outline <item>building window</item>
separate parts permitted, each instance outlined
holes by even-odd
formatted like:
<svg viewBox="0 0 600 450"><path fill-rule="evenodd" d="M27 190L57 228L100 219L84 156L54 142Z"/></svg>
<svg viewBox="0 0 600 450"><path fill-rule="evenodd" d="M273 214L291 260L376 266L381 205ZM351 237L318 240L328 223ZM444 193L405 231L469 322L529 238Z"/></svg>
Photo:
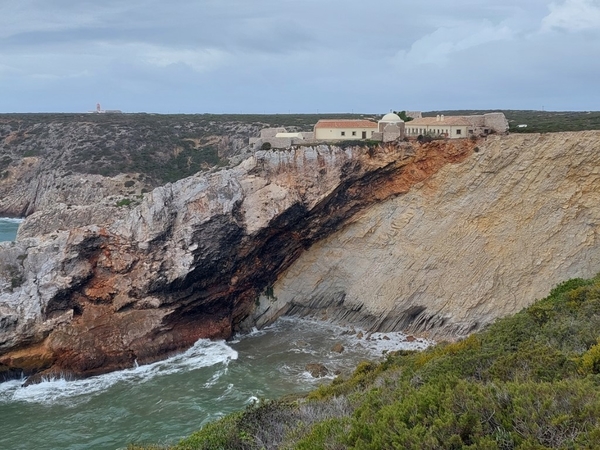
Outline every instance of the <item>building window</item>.
<svg viewBox="0 0 600 450"><path fill-rule="evenodd" d="M352 136L356 136L356 131L352 131Z"/></svg>
<svg viewBox="0 0 600 450"><path fill-rule="evenodd" d="M456 130L456 135L461 135L461 130L459 129Z"/></svg>
<svg viewBox="0 0 600 450"><path fill-rule="evenodd" d="M345 136L346 134L346 132L345 131L341 131L341 136Z"/></svg>

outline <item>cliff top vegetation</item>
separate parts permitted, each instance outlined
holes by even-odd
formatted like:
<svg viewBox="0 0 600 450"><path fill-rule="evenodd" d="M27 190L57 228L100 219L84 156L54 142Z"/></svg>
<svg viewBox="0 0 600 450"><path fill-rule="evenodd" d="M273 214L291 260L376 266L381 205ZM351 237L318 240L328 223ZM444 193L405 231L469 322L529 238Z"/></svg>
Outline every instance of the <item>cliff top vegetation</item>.
<svg viewBox="0 0 600 450"><path fill-rule="evenodd" d="M193 115L123 114L0 114L0 177L7 177L12 166L27 157L42 158L45 169L65 173L99 174L110 177L122 173L140 173L147 184L156 186L192 175L197 172L228 164L229 158L250 152L247 138L258 135L261 128L284 126L291 131L310 131L318 119L337 118L368 118L376 120L378 116L362 114L202 114ZM540 132L600 129L600 112L558 112L505 110L511 132ZM478 114L491 111L433 111L424 115ZM517 128L518 124L528 124L527 128Z"/></svg>
<svg viewBox="0 0 600 450"><path fill-rule="evenodd" d="M2 114L0 118L0 177L9 175L6 171L24 158L34 157L43 159L46 170L53 170L65 173L98 174L106 176L114 176L121 173L139 173L146 177L146 183L155 186L174 181L214 167L228 165L228 158L249 152L248 141L249 137L258 135L261 129L266 127L285 126L294 130L309 130L322 115L218 115L211 114L187 115L127 114Z"/></svg>
<svg viewBox="0 0 600 450"><path fill-rule="evenodd" d="M381 364L361 363L351 377L337 379L303 398L268 401L210 424L172 448L180 450L201 449L250 449L273 448L320 449L573 449L595 449L600 438L600 276L589 280L574 279L557 286L549 296L514 316L499 320L485 330L456 343L441 343L423 352L399 352L391 355ZM163 447L139 447L131 444L130 450Z"/></svg>

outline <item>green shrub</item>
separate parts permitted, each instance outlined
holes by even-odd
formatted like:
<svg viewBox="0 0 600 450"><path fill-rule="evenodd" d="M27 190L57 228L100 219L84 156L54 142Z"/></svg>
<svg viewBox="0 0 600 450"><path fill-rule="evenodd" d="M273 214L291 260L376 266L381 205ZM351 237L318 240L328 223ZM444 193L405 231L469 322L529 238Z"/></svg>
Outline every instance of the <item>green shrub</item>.
<svg viewBox="0 0 600 450"><path fill-rule="evenodd" d="M583 374L600 374L600 338L597 344L593 346L587 351L582 355L579 361L581 370Z"/></svg>
<svg viewBox="0 0 600 450"><path fill-rule="evenodd" d="M128 198L125 198L118 201L117 201L115 205L118 207L129 206L132 204L133 200Z"/></svg>
<svg viewBox="0 0 600 450"><path fill-rule="evenodd" d="M215 422L207 424L203 429L193 434L176 445L173 449L180 450L201 450L230 449L243 448L244 438L238 429L239 423L242 413L236 413L228 416Z"/></svg>

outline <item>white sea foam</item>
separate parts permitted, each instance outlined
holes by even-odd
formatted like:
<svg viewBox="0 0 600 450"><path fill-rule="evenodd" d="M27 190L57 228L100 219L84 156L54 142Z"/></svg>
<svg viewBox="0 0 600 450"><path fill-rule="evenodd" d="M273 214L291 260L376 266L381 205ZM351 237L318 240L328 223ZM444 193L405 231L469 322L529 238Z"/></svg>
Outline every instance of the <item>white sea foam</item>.
<svg viewBox="0 0 600 450"><path fill-rule="evenodd" d="M185 352L162 361L102 375L85 379L70 381L63 379L52 379L28 386L22 387L23 381L15 380L0 384L0 402L5 403L19 401L31 403L52 404L57 403L78 403L89 400L93 395L100 393L119 383L144 383L156 377L185 372L222 363L226 364L230 361L237 359L238 353L222 341L215 342L203 339L199 341L191 348Z"/></svg>
<svg viewBox="0 0 600 450"><path fill-rule="evenodd" d="M422 339L417 339L411 342L407 341L406 335L400 332L380 333L375 333L369 334L363 331L364 336L361 340L354 336L350 339L357 345L361 345L368 351L374 355L380 355L385 352L401 350L422 350L432 345L432 342Z"/></svg>
<svg viewBox="0 0 600 450"><path fill-rule="evenodd" d="M310 319L303 319L284 317L279 319L280 323L293 322L296 328L305 328L317 327L329 329L331 342L340 342L349 347L361 348L367 354L364 356L371 356L375 357L380 356L385 352L401 350L423 350L434 343L425 339L416 339L411 342L407 341L407 335L401 332L372 333L360 328L350 328L326 322L323 322ZM304 353L317 354L308 346L300 346L289 350L295 353ZM358 338L359 331L364 337Z"/></svg>
<svg viewBox="0 0 600 450"><path fill-rule="evenodd" d="M22 218L10 218L0 217L0 221L10 223L21 223L25 220Z"/></svg>
<svg viewBox="0 0 600 450"><path fill-rule="evenodd" d="M205 388L209 388L213 386L218 382L221 377L227 373L227 367L226 367L221 370L217 370L211 377L204 385Z"/></svg>
<svg viewBox="0 0 600 450"><path fill-rule="evenodd" d="M235 344L239 343L242 339L251 337L255 337L264 335L274 328L277 325L271 325L261 329L254 327L250 331L242 333L238 333L233 336L229 341L230 343Z"/></svg>

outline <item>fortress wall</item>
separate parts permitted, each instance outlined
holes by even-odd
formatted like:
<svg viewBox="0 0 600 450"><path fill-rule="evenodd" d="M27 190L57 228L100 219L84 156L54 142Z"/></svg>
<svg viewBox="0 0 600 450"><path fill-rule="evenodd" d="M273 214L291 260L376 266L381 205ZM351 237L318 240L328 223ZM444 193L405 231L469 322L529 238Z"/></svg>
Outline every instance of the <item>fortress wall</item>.
<svg viewBox="0 0 600 450"><path fill-rule="evenodd" d="M507 131L509 127L508 126L508 121L503 113L489 113L484 115L484 121L485 127L495 130L496 132L503 133Z"/></svg>

